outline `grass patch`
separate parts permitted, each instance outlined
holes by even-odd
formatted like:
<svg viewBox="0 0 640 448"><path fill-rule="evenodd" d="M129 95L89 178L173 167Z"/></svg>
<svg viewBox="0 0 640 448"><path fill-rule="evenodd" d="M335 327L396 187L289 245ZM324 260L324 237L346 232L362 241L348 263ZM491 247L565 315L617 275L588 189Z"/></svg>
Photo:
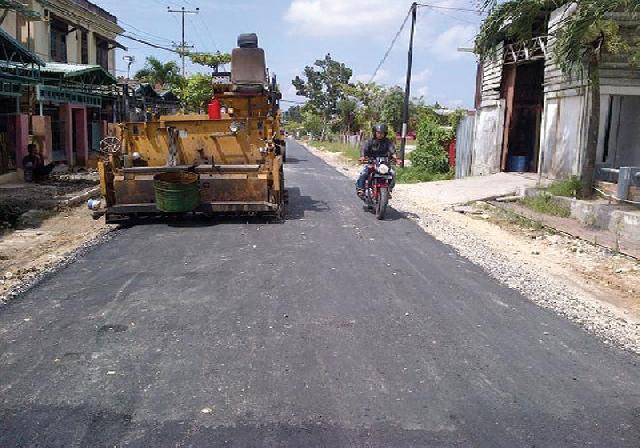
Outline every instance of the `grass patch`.
<svg viewBox="0 0 640 448"><path fill-rule="evenodd" d="M538 196L525 198L520 202L527 207L539 213L566 218L570 217L570 210L567 208L556 203L551 196L542 194Z"/></svg>
<svg viewBox="0 0 640 448"><path fill-rule="evenodd" d="M434 173L418 167L408 167L402 168L398 167L396 170L396 183L410 184L415 183L448 180L453 178L453 172L443 173Z"/></svg>
<svg viewBox="0 0 640 448"><path fill-rule="evenodd" d="M558 196L569 197L574 198L579 196L581 189L581 183L580 179L575 176L570 177L570 178L552 183L547 190L551 195Z"/></svg>
<svg viewBox="0 0 640 448"><path fill-rule="evenodd" d="M319 149L330 152L336 153L340 153L350 160L355 161L359 160L360 154L360 148L352 146L337 142L317 141L310 141L309 143L313 146Z"/></svg>
<svg viewBox="0 0 640 448"><path fill-rule="evenodd" d="M486 204L483 204L479 207L484 210L489 216L488 220L502 228L509 228L513 226L534 231L541 231L544 227L540 222L527 218L507 209Z"/></svg>

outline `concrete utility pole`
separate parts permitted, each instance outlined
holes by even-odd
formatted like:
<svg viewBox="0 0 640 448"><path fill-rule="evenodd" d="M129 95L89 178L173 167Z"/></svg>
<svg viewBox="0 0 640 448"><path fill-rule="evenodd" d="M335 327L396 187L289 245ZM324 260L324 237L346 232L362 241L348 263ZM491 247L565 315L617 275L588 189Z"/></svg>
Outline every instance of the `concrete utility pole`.
<svg viewBox="0 0 640 448"><path fill-rule="evenodd" d="M404 167L405 163L405 153L408 129L409 115L410 90L412 70L413 48L414 34L417 16L417 9L418 5L415 1L411 6L412 22L408 54L408 62L406 80L403 114L403 122L402 127L400 155L401 161L401 167Z"/></svg>
<svg viewBox="0 0 640 448"><path fill-rule="evenodd" d="M167 7L168 13L178 13L182 15L182 34L181 45L179 45L182 62L182 75L184 78L186 73L185 70L185 54L187 48L193 48L193 46L187 46L185 40L185 14L199 14L199 7L194 10L187 10L183 7L179 10L173 10Z"/></svg>

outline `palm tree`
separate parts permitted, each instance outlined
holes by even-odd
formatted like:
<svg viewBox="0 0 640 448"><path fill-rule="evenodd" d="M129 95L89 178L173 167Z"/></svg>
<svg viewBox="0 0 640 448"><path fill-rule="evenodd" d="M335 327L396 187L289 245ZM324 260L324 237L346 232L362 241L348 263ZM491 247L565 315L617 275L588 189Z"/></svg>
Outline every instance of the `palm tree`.
<svg viewBox="0 0 640 448"><path fill-rule="evenodd" d="M180 75L180 70L176 62L172 61L164 63L154 57L151 56L146 58L146 62L144 68L140 70L134 75L134 79L152 84L157 89L165 89L175 87L180 84L182 79Z"/></svg>

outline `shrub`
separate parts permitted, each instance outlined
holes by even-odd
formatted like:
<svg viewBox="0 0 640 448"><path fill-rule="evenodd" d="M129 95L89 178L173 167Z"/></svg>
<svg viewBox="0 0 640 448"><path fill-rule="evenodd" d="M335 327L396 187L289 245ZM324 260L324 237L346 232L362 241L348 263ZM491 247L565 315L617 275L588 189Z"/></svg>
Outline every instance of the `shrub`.
<svg viewBox="0 0 640 448"><path fill-rule="evenodd" d="M573 176L565 180L557 181L550 185L547 191L551 194L556 196L573 197L578 197L581 191L581 182L579 178L575 176Z"/></svg>
<svg viewBox="0 0 640 448"><path fill-rule="evenodd" d="M419 122L417 133L417 149L410 154L412 166L426 171L432 173L447 173L449 170L447 153L445 152L444 147L451 139L451 132L444 128L431 116L427 115Z"/></svg>

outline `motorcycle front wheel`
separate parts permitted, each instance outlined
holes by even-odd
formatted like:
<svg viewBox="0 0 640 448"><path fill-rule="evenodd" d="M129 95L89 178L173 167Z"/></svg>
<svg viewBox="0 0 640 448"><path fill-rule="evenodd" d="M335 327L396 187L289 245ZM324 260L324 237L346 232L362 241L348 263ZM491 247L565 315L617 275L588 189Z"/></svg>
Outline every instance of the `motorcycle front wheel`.
<svg viewBox="0 0 640 448"><path fill-rule="evenodd" d="M382 187L379 191L379 199L376 205L375 215L378 220L383 220L385 216L389 197L389 192L387 187Z"/></svg>

